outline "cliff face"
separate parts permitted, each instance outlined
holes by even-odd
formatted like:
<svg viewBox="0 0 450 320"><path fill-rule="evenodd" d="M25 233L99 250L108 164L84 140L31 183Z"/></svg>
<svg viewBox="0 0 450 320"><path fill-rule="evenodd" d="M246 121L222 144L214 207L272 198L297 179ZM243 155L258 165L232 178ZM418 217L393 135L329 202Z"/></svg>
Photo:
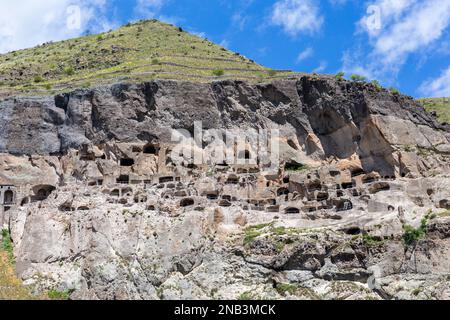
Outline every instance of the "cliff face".
<svg viewBox="0 0 450 320"><path fill-rule="evenodd" d="M238 81L226 81L207 84L167 81L157 81L134 85L120 84L50 97L31 98L17 97L0 102L0 183L16 188L14 203L2 207L3 222L12 232L19 275L39 291L51 288L74 291L72 298L236 298L250 291L261 298L282 298L290 294L300 298L393 297L404 298L449 297L447 276L450 272L449 219L443 211L450 209L450 128L440 124L412 99L364 84L352 83L328 77L305 76L300 78L256 85ZM204 129L280 129L281 166L277 172L268 172L261 163L251 166L173 166L168 155L172 147L170 129L185 129L192 133L195 121L201 121ZM428 216L423 238L408 242L404 241L405 225L418 226L429 209L437 214ZM376 288L366 283L375 277ZM208 148L208 141L203 141L202 148Z"/></svg>
<svg viewBox="0 0 450 320"><path fill-rule="evenodd" d="M371 85L337 81L332 78L319 78L303 77L296 80L286 80L260 85L251 85L235 81L208 84L164 81L158 81L137 85L118 84L114 86L90 90L81 90L55 97L33 98L11 98L0 103L1 113L0 117L1 129L0 151L15 154L62 154L71 148L78 148L86 143L101 144L113 139L122 142L142 140L149 136L161 137L170 128L191 128L194 121L202 121L205 128L263 127L285 126L294 129L300 144L304 144L308 135L316 135L322 144L321 157L336 156L343 158L357 151L363 156L369 153L364 146L367 141L366 134L384 136L387 144L396 145L408 144L431 148L447 143L443 135L448 131L411 99L382 90L378 91ZM313 153L309 148L305 145L306 153ZM431 132L438 128L445 132ZM397 130L389 129L394 124ZM394 137L393 131L399 133Z"/></svg>

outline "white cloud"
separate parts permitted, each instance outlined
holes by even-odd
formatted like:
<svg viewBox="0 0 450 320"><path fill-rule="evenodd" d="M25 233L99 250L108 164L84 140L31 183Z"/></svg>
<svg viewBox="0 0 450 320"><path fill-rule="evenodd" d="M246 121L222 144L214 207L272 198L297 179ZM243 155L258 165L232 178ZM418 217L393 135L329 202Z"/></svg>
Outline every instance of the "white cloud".
<svg viewBox="0 0 450 320"><path fill-rule="evenodd" d="M237 12L233 14L231 18L233 25L237 27L240 31L244 30L245 26L247 23L249 19L249 17L245 15L241 12Z"/></svg>
<svg viewBox="0 0 450 320"><path fill-rule="evenodd" d="M345 51L342 58L342 65L341 70L349 76L352 74L357 74L365 77L368 79L375 79L378 77L374 73L374 71L361 64L361 61L364 61L364 56L365 54L362 48L358 48L351 51Z"/></svg>
<svg viewBox="0 0 450 320"><path fill-rule="evenodd" d="M329 0L329 1L332 5L337 6L345 5L347 2L347 0Z"/></svg>
<svg viewBox="0 0 450 320"><path fill-rule="evenodd" d="M164 0L137 0L135 8L134 7L135 14L141 18L152 18L156 16L161 9L164 4Z"/></svg>
<svg viewBox="0 0 450 320"><path fill-rule="evenodd" d="M285 32L292 36L296 36L301 33L307 33L311 34L318 31L322 27L324 20L319 11L317 4L311 0L280 0L274 4L270 22L274 25L281 26Z"/></svg>
<svg viewBox="0 0 450 320"><path fill-rule="evenodd" d="M320 73L324 71L325 71L328 66L328 63L325 61L321 61L318 67L313 70L313 73Z"/></svg>
<svg viewBox="0 0 450 320"><path fill-rule="evenodd" d="M374 50L374 58L386 67L396 67L400 66L405 62L409 55L425 48L440 38L450 23L450 0L429 0L425 1L413 0L376 0L371 5L379 6L381 15L381 28L377 30L366 28ZM361 21L363 25L371 17L365 16Z"/></svg>
<svg viewBox="0 0 450 320"><path fill-rule="evenodd" d="M364 17L358 22L358 35L366 34L368 38L360 38L361 42L345 52L342 59L342 70L348 73L355 73L363 75L371 79L377 79L388 85L396 85L397 74L411 57L419 58L419 65L424 63L427 58L427 52L436 51L446 41L444 36L450 24L450 0L371 0L367 5L368 10ZM378 19L379 27L374 28Z"/></svg>
<svg viewBox="0 0 450 320"><path fill-rule="evenodd" d="M404 12L417 2L417 0L373 0L369 3L368 3L366 15L359 21L360 27L366 31L369 35L374 36L378 35L382 30L386 31L392 23L398 22L402 18L404 18ZM371 25L374 18L379 19L381 24L379 28L372 28Z"/></svg>
<svg viewBox="0 0 450 320"><path fill-rule="evenodd" d="M437 79L425 81L421 86L419 91L425 95L431 97L450 97L450 65Z"/></svg>
<svg viewBox="0 0 450 320"><path fill-rule="evenodd" d="M21 0L19 4L13 1L7 0L0 0L0 53L6 52L33 46L50 41L56 41L78 36L89 30L93 32L101 32L111 28L112 24L103 13L107 8L107 0L48 0L44 1L26 0ZM67 10L72 7L77 6L78 10Z"/></svg>
<svg viewBox="0 0 450 320"><path fill-rule="evenodd" d="M299 63L313 56L314 55L314 51L313 48L309 47L307 48L301 52L299 54L297 58L296 62Z"/></svg>
<svg viewBox="0 0 450 320"><path fill-rule="evenodd" d="M223 40L218 44L221 46L225 48L229 49L230 44L229 40L225 39Z"/></svg>

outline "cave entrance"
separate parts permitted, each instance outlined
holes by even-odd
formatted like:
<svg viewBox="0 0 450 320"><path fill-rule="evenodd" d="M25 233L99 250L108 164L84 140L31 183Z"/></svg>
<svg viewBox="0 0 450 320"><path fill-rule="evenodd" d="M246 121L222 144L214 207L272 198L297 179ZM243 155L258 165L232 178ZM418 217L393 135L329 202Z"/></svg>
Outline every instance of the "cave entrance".
<svg viewBox="0 0 450 320"><path fill-rule="evenodd" d="M193 206L195 203L194 199L190 198L185 198L180 201L180 206L182 207L186 207Z"/></svg>
<svg viewBox="0 0 450 320"><path fill-rule="evenodd" d="M56 188L54 186L46 185L38 185L33 188L35 195L34 199L38 201L42 201L47 199L50 195Z"/></svg>
<svg viewBox="0 0 450 320"><path fill-rule="evenodd" d="M355 185L354 182L345 182L347 183L342 183L342 189L350 189L354 188Z"/></svg>
<svg viewBox="0 0 450 320"><path fill-rule="evenodd" d="M160 177L159 179L159 183L164 183L173 182L174 180L174 178L169 176L165 177Z"/></svg>
<svg viewBox="0 0 450 320"><path fill-rule="evenodd" d="M135 163L136 162L132 159L128 158L124 158L120 160L120 166L126 167L130 167L134 165Z"/></svg>
<svg viewBox="0 0 450 320"><path fill-rule="evenodd" d="M288 195L289 193L289 189L287 188L279 188L277 191L277 196L279 196Z"/></svg>
<svg viewBox="0 0 450 320"><path fill-rule="evenodd" d="M351 170L351 177L354 177L364 175L366 173L363 169L359 168L356 168Z"/></svg>
<svg viewBox="0 0 450 320"><path fill-rule="evenodd" d="M285 211L286 214L298 214L300 213L300 209L293 207L288 207L290 208L286 208Z"/></svg>
<svg viewBox="0 0 450 320"><path fill-rule="evenodd" d="M226 184L238 184L239 182L239 178L235 175L230 175L227 179Z"/></svg>
<svg viewBox="0 0 450 320"><path fill-rule="evenodd" d="M144 146L143 151L144 154L157 155L159 152L159 147L156 145L152 144L148 144Z"/></svg>
<svg viewBox="0 0 450 320"><path fill-rule="evenodd" d="M218 198L218 194L216 193L209 193L211 194L207 194L207 196L206 196L208 200L217 200Z"/></svg>
<svg viewBox="0 0 450 320"><path fill-rule="evenodd" d="M128 184L130 183L130 179L128 175L120 175L118 179L117 177L117 180L116 180L118 184Z"/></svg>
<svg viewBox="0 0 450 320"><path fill-rule="evenodd" d="M341 200L343 201L339 201L336 206L336 211L340 212L343 211L348 211L353 209L353 205L351 201L349 200Z"/></svg>
<svg viewBox="0 0 450 320"><path fill-rule="evenodd" d="M5 205L9 205L14 204L14 195L13 191L9 190L6 190L4 194L4 203Z"/></svg>

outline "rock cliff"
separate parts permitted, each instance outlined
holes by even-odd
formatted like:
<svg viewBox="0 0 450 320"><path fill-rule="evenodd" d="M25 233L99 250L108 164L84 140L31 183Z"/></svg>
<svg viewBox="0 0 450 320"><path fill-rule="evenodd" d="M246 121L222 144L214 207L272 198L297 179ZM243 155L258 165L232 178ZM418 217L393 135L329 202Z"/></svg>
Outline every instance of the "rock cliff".
<svg viewBox="0 0 450 320"><path fill-rule="evenodd" d="M37 292L53 289L70 292L73 299L194 299L198 298L411 299L449 299L450 251L450 127L440 123L412 99L368 84L350 82L325 76L302 76L263 84L228 81L205 83L155 81L138 84L122 84L75 91L53 97L12 97L0 102L0 148L1 222L11 232L18 275ZM175 164L171 152L174 148L171 129L183 129L192 134L199 120L204 129L235 132L238 137L240 130L279 130L280 167L270 168L258 159L250 164L259 147L245 141L244 164L227 163ZM211 140L204 137L195 147L210 153Z"/></svg>

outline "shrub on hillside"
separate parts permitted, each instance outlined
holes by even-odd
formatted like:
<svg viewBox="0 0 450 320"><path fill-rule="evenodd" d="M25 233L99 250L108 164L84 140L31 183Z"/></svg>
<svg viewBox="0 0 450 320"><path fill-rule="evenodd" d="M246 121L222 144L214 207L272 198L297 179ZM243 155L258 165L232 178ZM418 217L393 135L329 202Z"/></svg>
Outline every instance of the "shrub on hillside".
<svg viewBox="0 0 450 320"><path fill-rule="evenodd" d="M355 82L362 83L366 81L366 77L356 74L352 74L350 78L353 82Z"/></svg>
<svg viewBox="0 0 450 320"><path fill-rule="evenodd" d="M418 240L422 239L426 234L427 233L427 229L428 221L432 218L433 214L431 210L430 210L422 220L420 225L417 229L409 225L404 225L403 228L404 230L403 239L406 245L411 245L415 244Z"/></svg>
<svg viewBox="0 0 450 320"><path fill-rule="evenodd" d="M371 84L378 90L381 90L382 88L381 84L378 82L380 81L374 80L370 82L372 83Z"/></svg>
<svg viewBox="0 0 450 320"><path fill-rule="evenodd" d="M75 69L74 71L73 67L67 67L64 69L64 73L69 76L70 76L75 74Z"/></svg>
<svg viewBox="0 0 450 320"><path fill-rule="evenodd" d="M343 80L343 79L345 75L345 73L343 72L338 72L335 76L336 79L339 80Z"/></svg>
<svg viewBox="0 0 450 320"><path fill-rule="evenodd" d="M396 95L400 94L400 92L397 88L393 87L389 87L391 88L389 89L392 94Z"/></svg>
<svg viewBox="0 0 450 320"><path fill-rule="evenodd" d="M43 82L44 81L43 77L39 76L35 76L34 78L34 82L37 83Z"/></svg>
<svg viewBox="0 0 450 320"><path fill-rule="evenodd" d="M219 76L223 76L225 73L223 69L216 69L212 71L213 75L219 77Z"/></svg>

